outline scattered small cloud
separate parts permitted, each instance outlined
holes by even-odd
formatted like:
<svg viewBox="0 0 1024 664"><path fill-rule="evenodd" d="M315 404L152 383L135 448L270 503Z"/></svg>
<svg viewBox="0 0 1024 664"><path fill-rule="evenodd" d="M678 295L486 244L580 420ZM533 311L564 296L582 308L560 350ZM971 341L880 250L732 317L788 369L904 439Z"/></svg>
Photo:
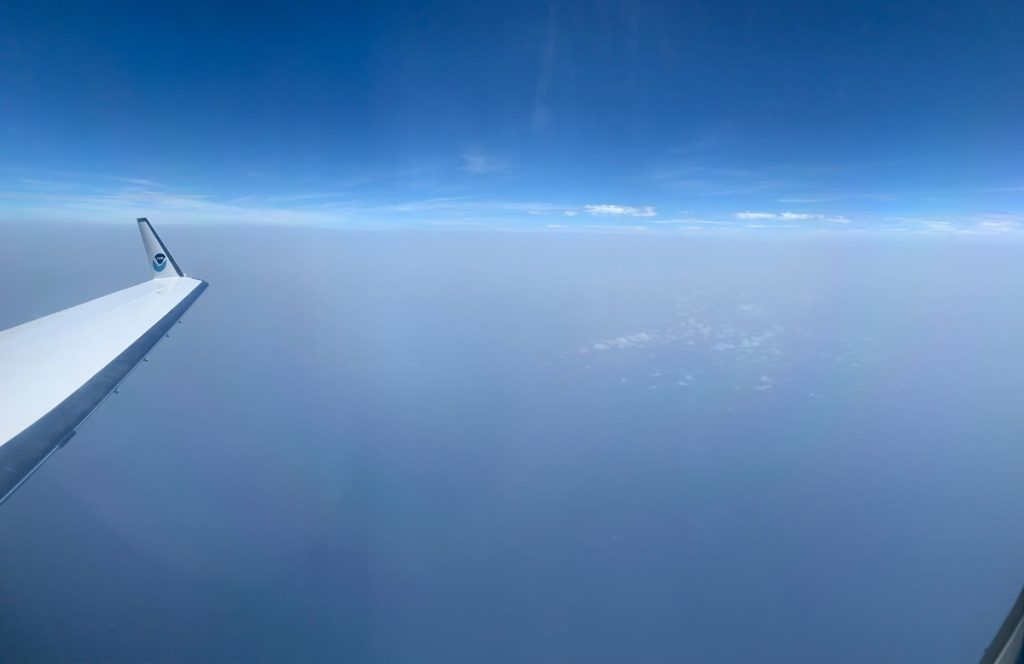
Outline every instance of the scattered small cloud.
<svg viewBox="0 0 1024 664"><path fill-rule="evenodd" d="M637 332L603 340L594 343L589 346L583 347L580 352L585 353L596 351L619 350L645 347L657 341L659 337L655 334L644 332Z"/></svg>
<svg viewBox="0 0 1024 664"><path fill-rule="evenodd" d="M689 373L684 373L676 380L675 385L682 387L687 387L694 382L694 376Z"/></svg>
<svg viewBox="0 0 1024 664"><path fill-rule="evenodd" d="M883 357L873 350L870 339L850 331L818 337L805 329L772 323L780 313L765 305L741 300L725 304L716 297L696 292L678 297L669 317L659 325L645 328L643 332L633 332L586 343L576 351L568 350L561 355L565 358L575 357L580 364L604 379L615 380L627 378L638 389L673 389L679 397L716 401L726 389L729 394L764 393L766 399L782 388L788 394L817 388L807 380L819 372L804 372L799 367L812 366L834 371L854 372L862 365L880 361ZM686 389L701 385L700 393L684 396ZM806 344L808 338L817 338L816 343Z"/></svg>

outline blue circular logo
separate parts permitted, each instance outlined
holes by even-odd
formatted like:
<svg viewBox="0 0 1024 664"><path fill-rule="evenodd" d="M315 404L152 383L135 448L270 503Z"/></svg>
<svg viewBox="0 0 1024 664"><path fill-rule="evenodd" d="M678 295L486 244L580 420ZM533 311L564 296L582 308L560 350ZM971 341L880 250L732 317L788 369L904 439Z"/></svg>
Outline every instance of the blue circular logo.
<svg viewBox="0 0 1024 664"><path fill-rule="evenodd" d="M157 253L154 257L153 264L153 268L158 272L162 271L165 269L167 262L165 254L161 253Z"/></svg>

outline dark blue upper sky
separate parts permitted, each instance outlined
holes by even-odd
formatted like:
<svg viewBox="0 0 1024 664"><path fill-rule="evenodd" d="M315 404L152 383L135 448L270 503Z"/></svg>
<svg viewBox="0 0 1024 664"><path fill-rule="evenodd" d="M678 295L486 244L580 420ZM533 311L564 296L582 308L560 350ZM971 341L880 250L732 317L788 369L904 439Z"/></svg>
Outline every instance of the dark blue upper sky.
<svg viewBox="0 0 1024 664"><path fill-rule="evenodd" d="M48 3L9 4L0 10L0 172L4 217L116 219L144 212L172 221L245 221L384 226L451 224L532 227L686 228L711 225L852 228L868 225L929 230L1006 230L1024 221L1024 182L1019 169L1024 141L1024 7L1016 3L871 2L843 3L675 2L433 3L379 2L348 6L311 3Z"/></svg>

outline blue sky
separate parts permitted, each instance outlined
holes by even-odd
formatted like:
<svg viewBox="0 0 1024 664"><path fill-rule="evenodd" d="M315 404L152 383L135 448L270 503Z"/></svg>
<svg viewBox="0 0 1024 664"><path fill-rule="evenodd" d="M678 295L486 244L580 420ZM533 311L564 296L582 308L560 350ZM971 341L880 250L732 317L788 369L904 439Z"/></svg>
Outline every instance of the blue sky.
<svg viewBox="0 0 1024 664"><path fill-rule="evenodd" d="M1024 181L1019 168L1024 140L1024 9L1018 3L631 3L368 3L362 6L304 3L221 4L48 2L7 5L0 11L0 214L5 219L123 220L143 213L166 222L240 222L394 228L417 227L655 231L768 228L1004 232L1024 227Z"/></svg>

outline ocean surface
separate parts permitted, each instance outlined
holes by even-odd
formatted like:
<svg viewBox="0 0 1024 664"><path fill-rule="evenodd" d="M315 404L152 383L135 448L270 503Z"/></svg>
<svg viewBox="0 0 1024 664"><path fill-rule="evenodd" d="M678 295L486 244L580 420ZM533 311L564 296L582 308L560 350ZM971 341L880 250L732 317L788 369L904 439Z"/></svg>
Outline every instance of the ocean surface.
<svg viewBox="0 0 1024 664"><path fill-rule="evenodd" d="M973 663L988 643L1024 582L1024 242L996 237L694 233L654 236L553 233L367 232L242 226L175 226L154 220L183 270L212 284L175 331L56 455L0 509L0 660L446 662ZM115 226L0 223L0 329L142 281L147 268L133 222Z"/></svg>

